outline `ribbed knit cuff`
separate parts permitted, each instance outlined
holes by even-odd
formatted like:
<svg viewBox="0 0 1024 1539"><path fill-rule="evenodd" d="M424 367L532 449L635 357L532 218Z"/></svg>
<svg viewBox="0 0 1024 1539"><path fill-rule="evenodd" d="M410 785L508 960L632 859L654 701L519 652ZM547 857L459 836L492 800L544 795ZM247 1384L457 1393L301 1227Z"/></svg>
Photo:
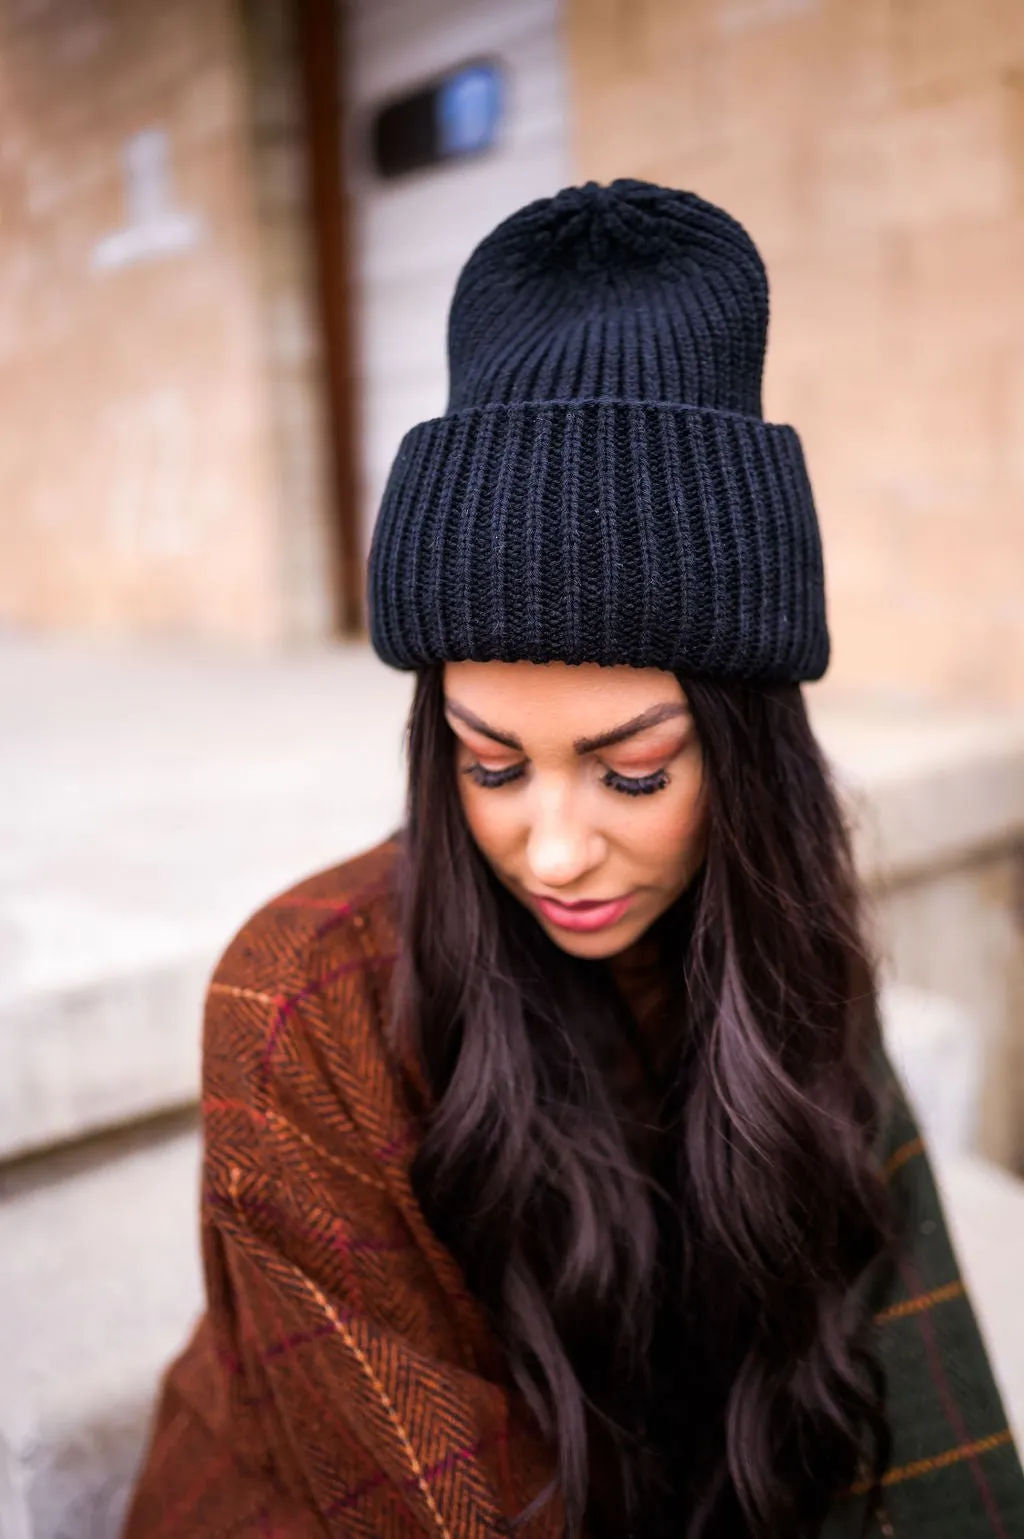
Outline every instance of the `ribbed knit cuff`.
<svg viewBox="0 0 1024 1539"><path fill-rule="evenodd" d="M584 662L660 667L700 677L792 682L819 678L829 661L820 539L800 442L793 429L725 411L602 399L582 402L513 403L476 408L419 424L405 436L395 460L374 531L369 566L370 639L382 659L399 669L464 659Z"/></svg>

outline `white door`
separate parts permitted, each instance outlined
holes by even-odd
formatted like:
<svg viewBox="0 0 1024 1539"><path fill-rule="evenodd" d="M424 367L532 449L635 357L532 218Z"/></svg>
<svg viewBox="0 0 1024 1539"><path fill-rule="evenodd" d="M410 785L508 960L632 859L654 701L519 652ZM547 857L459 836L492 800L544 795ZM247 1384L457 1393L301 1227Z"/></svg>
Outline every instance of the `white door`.
<svg viewBox="0 0 1024 1539"><path fill-rule="evenodd" d="M443 413L447 391L445 332L448 306L459 270L475 244L503 217L533 199L552 194L569 181L566 102L560 29L560 0L346 0L346 161L354 208L354 293L363 488L361 519L364 555L392 457L404 432L414 423ZM478 157L417 171L395 180L380 180L369 161L369 127L375 108L461 64L484 58L496 60L502 68L504 109L495 146Z"/></svg>

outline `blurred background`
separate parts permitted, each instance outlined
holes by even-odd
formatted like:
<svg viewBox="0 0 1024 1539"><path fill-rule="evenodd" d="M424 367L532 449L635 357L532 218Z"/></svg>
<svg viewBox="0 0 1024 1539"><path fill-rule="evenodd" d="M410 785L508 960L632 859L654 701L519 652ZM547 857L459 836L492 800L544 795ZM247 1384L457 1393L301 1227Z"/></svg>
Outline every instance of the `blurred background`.
<svg viewBox="0 0 1024 1539"><path fill-rule="evenodd" d="M382 482L405 428L445 408L445 312L461 262L500 217L572 181L634 176L691 188L740 217L763 251L773 289L765 416L796 425L805 442L824 532L835 665L810 702L852 818L883 975L886 1032L934 1148L952 1225L1015 1425L1024 1425L1024 1122L1024 7L1016 0L293 0L0 0L0 1539L113 1539L161 1368L201 1305L195 1237L198 1047L203 987L216 954L251 909L289 881L374 843L401 818L401 732L410 683L375 663L363 636L362 571Z"/></svg>

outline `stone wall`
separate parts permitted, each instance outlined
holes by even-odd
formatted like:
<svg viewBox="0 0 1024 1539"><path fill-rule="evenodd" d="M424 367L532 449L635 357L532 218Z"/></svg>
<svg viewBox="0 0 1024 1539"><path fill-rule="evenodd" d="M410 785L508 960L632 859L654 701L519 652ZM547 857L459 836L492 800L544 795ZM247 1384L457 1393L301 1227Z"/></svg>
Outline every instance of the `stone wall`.
<svg viewBox="0 0 1024 1539"><path fill-rule="evenodd" d="M228 0L132 0L0 0L0 500L0 625L267 641L286 633L267 425L247 101L238 15Z"/></svg>
<svg viewBox="0 0 1024 1539"><path fill-rule="evenodd" d="M1014 0L578 0L566 0L578 172L603 180L627 174L693 187L747 222L767 260L773 290L773 327L766 386L766 414L797 426L805 440L825 531L838 684L880 692L1024 701L1024 6Z"/></svg>

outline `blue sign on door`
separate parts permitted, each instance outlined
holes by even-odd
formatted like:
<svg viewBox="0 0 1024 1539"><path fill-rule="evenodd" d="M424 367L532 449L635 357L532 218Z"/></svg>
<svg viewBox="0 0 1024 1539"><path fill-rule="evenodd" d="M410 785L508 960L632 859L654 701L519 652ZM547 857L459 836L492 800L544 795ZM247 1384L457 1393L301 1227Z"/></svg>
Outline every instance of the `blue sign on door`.
<svg viewBox="0 0 1024 1539"><path fill-rule="evenodd" d="M378 175L390 179L485 151L495 144L504 111L504 82L499 63L477 59L457 67L442 76L417 87L379 108L371 122L371 156Z"/></svg>
<svg viewBox="0 0 1024 1539"><path fill-rule="evenodd" d="M479 152L493 145L501 119L502 101L502 83L499 69L492 63L480 62L463 67L443 80L435 97L441 154L445 157Z"/></svg>

